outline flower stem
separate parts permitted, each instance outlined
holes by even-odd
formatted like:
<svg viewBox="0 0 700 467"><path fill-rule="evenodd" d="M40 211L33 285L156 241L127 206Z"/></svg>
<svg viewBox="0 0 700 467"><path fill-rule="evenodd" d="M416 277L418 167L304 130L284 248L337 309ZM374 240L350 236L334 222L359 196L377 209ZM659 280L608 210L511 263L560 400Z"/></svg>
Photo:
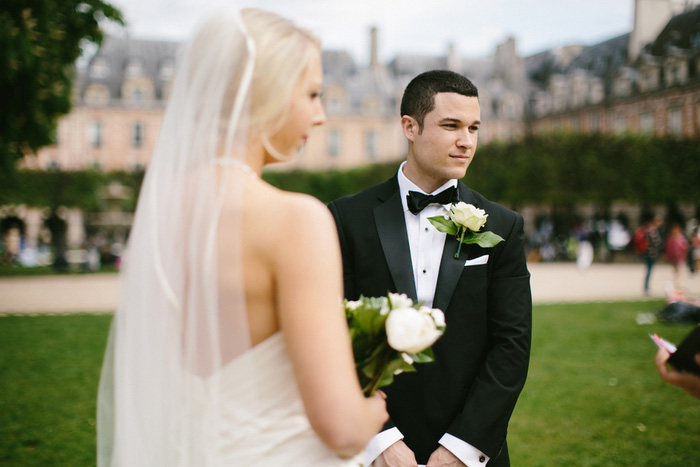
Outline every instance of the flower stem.
<svg viewBox="0 0 700 467"><path fill-rule="evenodd" d="M371 381L362 389L364 394L369 397L373 395L378 388L377 386L391 358L393 351L391 347L387 345L385 350L382 355L381 363L376 367L380 369L375 373Z"/></svg>
<svg viewBox="0 0 700 467"><path fill-rule="evenodd" d="M467 229L465 228L460 229L462 230L461 236L459 240L459 244L458 249L455 255L453 256L457 259L459 259L459 257L461 249L464 239L465 234Z"/></svg>

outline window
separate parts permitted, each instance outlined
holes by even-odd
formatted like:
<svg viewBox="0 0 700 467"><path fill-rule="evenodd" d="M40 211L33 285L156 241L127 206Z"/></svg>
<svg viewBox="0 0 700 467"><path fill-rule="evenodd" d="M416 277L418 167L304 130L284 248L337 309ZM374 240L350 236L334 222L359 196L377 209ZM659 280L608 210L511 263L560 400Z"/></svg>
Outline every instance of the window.
<svg viewBox="0 0 700 467"><path fill-rule="evenodd" d="M144 125L139 122L132 124L131 141L132 147L137 148L142 147L144 140Z"/></svg>
<svg viewBox="0 0 700 467"><path fill-rule="evenodd" d="M85 92L85 101L90 104L101 105L108 104L110 97L110 92L108 87L103 84L93 83L88 86Z"/></svg>
<svg viewBox="0 0 700 467"><path fill-rule="evenodd" d="M669 132L672 134L677 135L681 134L682 130L682 116L680 107L672 107L669 111Z"/></svg>
<svg viewBox="0 0 700 467"><path fill-rule="evenodd" d="M641 116L641 130L645 133L653 133L653 116L651 111L644 111Z"/></svg>
<svg viewBox="0 0 700 467"><path fill-rule="evenodd" d="M341 138L340 131L336 129L331 129L328 134L327 150L329 155L333 157L338 156L340 152Z"/></svg>
<svg viewBox="0 0 700 467"><path fill-rule="evenodd" d="M158 75L161 80L170 80L174 78L175 72L175 63L171 60L165 60L161 65L159 70Z"/></svg>
<svg viewBox="0 0 700 467"><path fill-rule="evenodd" d="M340 111L342 107L341 103L339 99L335 97L333 97L328 100L327 109L332 113L336 113Z"/></svg>
<svg viewBox="0 0 700 467"><path fill-rule="evenodd" d="M572 130L577 132L581 131L581 126L580 117L578 116L572 116L571 119L571 128Z"/></svg>
<svg viewBox="0 0 700 467"><path fill-rule="evenodd" d="M101 58L96 58L93 62L90 68L89 74L91 78L98 78L96 79L106 78L109 74L110 70L107 61Z"/></svg>
<svg viewBox="0 0 700 467"><path fill-rule="evenodd" d="M594 112L589 115L589 120L590 130L593 132L598 132L600 128L599 127L599 116L597 112Z"/></svg>
<svg viewBox="0 0 700 467"><path fill-rule="evenodd" d="M125 72L127 77L136 77L141 76L143 72L143 68L141 62L137 60L131 60L127 65Z"/></svg>
<svg viewBox="0 0 700 467"><path fill-rule="evenodd" d="M87 136L89 144L94 148L99 148L102 144L102 122L98 120L94 120L90 122L87 132Z"/></svg>
<svg viewBox="0 0 700 467"><path fill-rule="evenodd" d="M617 134L621 134L625 132L627 129L626 120L625 116L620 114L621 115L617 115L615 122L615 130Z"/></svg>
<svg viewBox="0 0 700 467"><path fill-rule="evenodd" d="M366 153L369 158L373 160L376 158L376 132L373 130L368 130L365 134Z"/></svg>

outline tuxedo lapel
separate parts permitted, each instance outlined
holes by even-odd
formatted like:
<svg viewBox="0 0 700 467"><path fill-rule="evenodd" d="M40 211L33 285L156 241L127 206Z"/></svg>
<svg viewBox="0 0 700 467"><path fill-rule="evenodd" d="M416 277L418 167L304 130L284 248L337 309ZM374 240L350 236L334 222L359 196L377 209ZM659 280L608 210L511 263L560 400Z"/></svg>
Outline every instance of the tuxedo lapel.
<svg viewBox="0 0 700 467"><path fill-rule="evenodd" d="M379 196L381 203L374 210L374 216L380 243L394 283L398 292L405 293L415 301L417 296L413 274L412 265L403 209L397 182L395 178L387 183Z"/></svg>
<svg viewBox="0 0 700 467"><path fill-rule="evenodd" d="M459 243L452 234L446 236L436 287L433 303L433 307L443 310L447 309L452 297L464 267L465 261L467 259L472 245L463 245L461 250L459 259L454 257L457 251ZM460 201L476 205L475 200L472 193L462 182L458 182L459 196Z"/></svg>

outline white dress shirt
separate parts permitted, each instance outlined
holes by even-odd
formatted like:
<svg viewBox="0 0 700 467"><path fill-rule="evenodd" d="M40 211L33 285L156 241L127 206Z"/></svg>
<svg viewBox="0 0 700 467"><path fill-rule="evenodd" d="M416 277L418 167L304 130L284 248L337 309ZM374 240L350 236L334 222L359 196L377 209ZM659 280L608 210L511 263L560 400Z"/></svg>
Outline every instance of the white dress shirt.
<svg viewBox="0 0 700 467"><path fill-rule="evenodd" d="M425 192L406 177L403 172L405 161L400 167L398 173L398 180L401 200L403 207L417 296L417 300L427 306L432 307L446 234L438 231L429 221L429 217L446 215L450 205L430 204L416 215L409 211L406 198L409 191ZM446 432L438 442L451 452L465 464L471 467L486 464L490 458L476 448ZM369 466L381 453L397 441L403 439L403 435L397 428L393 427L374 436L365 449L365 465ZM430 194L436 194L451 186L457 186L457 180L451 180Z"/></svg>

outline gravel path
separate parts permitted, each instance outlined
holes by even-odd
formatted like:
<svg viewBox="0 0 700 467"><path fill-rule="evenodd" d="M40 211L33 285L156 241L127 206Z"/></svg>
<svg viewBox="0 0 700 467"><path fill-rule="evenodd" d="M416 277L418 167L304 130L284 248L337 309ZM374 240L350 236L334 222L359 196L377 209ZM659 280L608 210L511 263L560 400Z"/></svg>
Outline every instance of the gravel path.
<svg viewBox="0 0 700 467"><path fill-rule="evenodd" d="M652 274L650 297L642 295L644 268L642 264L594 264L582 272L573 263L533 263L529 265L532 276L531 282L534 303L594 301L639 300L664 297L666 288L672 277L671 266L664 264L657 264ZM36 313L47 312L56 313L87 312L108 313L114 310L118 293L118 276L114 274L88 274L84 275L65 275L29 277L0 278L0 313ZM686 270L683 276L682 286L685 291L700 295L700 273L691 276Z"/></svg>

